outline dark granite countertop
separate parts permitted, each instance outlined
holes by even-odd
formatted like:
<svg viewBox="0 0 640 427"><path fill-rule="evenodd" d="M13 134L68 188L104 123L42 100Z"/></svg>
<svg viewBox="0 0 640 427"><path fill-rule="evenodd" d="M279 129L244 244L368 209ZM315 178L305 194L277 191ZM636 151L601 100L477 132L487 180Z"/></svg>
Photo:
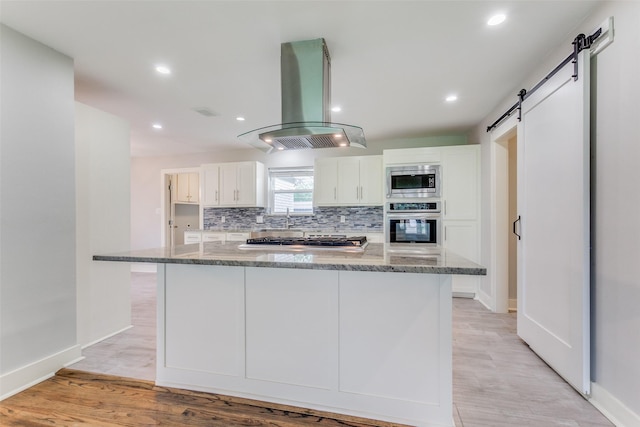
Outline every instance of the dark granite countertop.
<svg viewBox="0 0 640 427"><path fill-rule="evenodd" d="M278 268L290 268L355 271L400 272L435 274L486 275L486 268L479 265L443 248L437 248L412 252L398 251L387 244L369 243L362 252L342 252L333 250L306 248L300 251L294 251L277 247L254 249L240 249L238 242L208 242L203 243L177 246L173 248L159 248L111 254L94 255L93 260L124 262L238 266Z"/></svg>

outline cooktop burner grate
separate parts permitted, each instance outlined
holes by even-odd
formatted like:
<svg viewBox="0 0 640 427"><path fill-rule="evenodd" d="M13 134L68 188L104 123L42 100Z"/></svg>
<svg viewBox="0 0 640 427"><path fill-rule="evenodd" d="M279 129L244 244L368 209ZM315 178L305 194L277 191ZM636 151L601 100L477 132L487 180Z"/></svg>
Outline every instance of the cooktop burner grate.
<svg viewBox="0 0 640 427"><path fill-rule="evenodd" d="M247 245L288 245L319 246L326 247L335 246L358 247L364 246L367 241L366 236L358 236L354 237L308 237L304 238L290 237L264 237L247 239Z"/></svg>

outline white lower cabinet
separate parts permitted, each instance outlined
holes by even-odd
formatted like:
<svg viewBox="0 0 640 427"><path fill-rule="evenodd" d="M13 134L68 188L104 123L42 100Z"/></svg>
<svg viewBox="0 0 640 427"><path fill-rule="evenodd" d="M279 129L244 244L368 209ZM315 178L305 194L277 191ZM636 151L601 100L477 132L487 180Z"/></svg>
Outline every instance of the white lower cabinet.
<svg viewBox="0 0 640 427"><path fill-rule="evenodd" d="M241 332L244 328L244 272L242 268L220 266L216 267L195 267L187 265L172 265L166 272L166 280L164 285L165 315L165 355L164 366L168 368L186 369L191 371L212 373L230 376L241 376L244 372L244 343Z"/></svg>
<svg viewBox="0 0 640 427"><path fill-rule="evenodd" d="M247 268L246 284L246 334L247 356L246 360L247 378L330 390L338 370L332 357L337 337L337 292L338 272L329 270L310 272L306 270L261 269Z"/></svg>
<svg viewBox="0 0 640 427"><path fill-rule="evenodd" d="M225 242L226 240L226 233L222 232L215 232L203 231L202 234L202 242Z"/></svg>
<svg viewBox="0 0 640 427"><path fill-rule="evenodd" d="M226 241L246 241L249 237L250 239L250 233L248 232L227 232L226 235Z"/></svg>
<svg viewBox="0 0 640 427"><path fill-rule="evenodd" d="M443 221L443 229L444 237L443 246L449 250L474 262L480 263L479 255L480 251L479 246L479 233L478 226L476 221ZM452 289L454 295L474 297L478 291L480 280L480 276L453 275Z"/></svg>
<svg viewBox="0 0 640 427"><path fill-rule="evenodd" d="M158 344L156 384L237 396L412 425L452 426L452 374L451 275L245 267L202 265L159 264L158 269Z"/></svg>
<svg viewBox="0 0 640 427"><path fill-rule="evenodd" d="M184 234L184 244L187 244L200 243L202 240L201 232L197 231L185 231Z"/></svg>

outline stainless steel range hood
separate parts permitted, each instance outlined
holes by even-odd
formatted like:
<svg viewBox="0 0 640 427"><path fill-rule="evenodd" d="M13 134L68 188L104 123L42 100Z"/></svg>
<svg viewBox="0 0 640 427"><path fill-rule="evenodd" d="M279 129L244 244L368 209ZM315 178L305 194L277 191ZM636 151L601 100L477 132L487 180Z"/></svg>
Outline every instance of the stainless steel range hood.
<svg viewBox="0 0 640 427"><path fill-rule="evenodd" d="M330 57L324 38L281 44L281 84L282 106L282 123L257 129L241 134L238 138L265 152L277 150L342 147L348 146L366 148L366 142L362 128L355 126L331 122L330 65Z"/></svg>

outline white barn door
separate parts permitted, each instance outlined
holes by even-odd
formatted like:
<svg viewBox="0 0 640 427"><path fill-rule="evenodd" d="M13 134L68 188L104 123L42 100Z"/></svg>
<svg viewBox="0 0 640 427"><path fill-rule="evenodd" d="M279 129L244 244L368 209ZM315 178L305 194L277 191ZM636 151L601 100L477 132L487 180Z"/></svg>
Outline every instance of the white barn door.
<svg viewBox="0 0 640 427"><path fill-rule="evenodd" d="M522 103L522 120L518 125L518 214L522 219L513 226L521 237L518 246L518 335L547 363L580 393L590 394L590 228L589 61L589 50L585 49L578 55L579 72L577 81L573 79L574 65L569 63Z"/></svg>

